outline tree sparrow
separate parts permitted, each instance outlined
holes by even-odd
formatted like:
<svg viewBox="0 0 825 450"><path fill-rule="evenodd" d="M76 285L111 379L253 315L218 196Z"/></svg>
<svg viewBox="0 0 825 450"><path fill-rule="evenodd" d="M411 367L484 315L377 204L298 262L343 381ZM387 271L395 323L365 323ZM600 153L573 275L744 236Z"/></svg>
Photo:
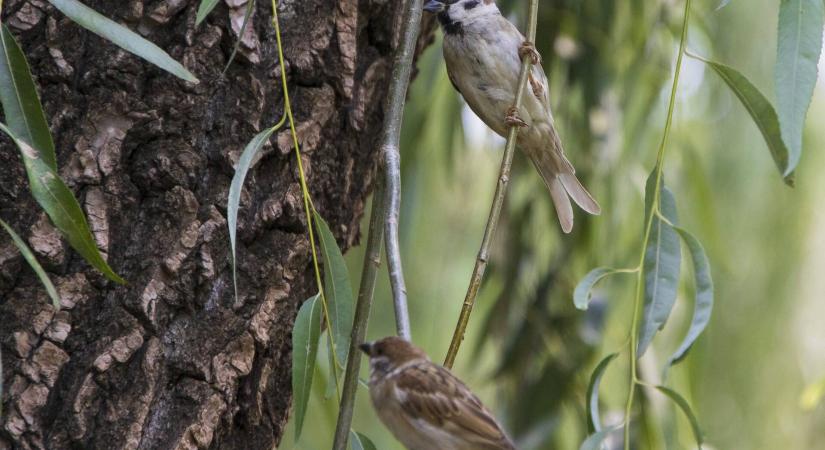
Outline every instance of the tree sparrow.
<svg viewBox="0 0 825 450"><path fill-rule="evenodd" d="M410 450L515 450L514 446L492 415L466 386L448 370L432 362L423 351L401 338L392 336L370 343L364 343L359 347L370 357L370 376L369 387L371 399L379 417L401 443Z"/></svg>
<svg viewBox="0 0 825 450"><path fill-rule="evenodd" d="M575 170L564 154L561 141L555 129L550 104L547 79L539 63L540 58L532 43L526 42L524 37L513 24L503 17L493 0L427 0L423 9L436 15L444 31L443 52L450 80L474 112L497 134L506 136L511 126L516 125L527 128L518 134L517 144L532 161L550 192L563 231L568 234L573 228L573 211L569 197L589 214L600 214L600 207L575 176ZM533 63L520 109L516 111L513 107L521 65L521 57L529 54Z"/></svg>

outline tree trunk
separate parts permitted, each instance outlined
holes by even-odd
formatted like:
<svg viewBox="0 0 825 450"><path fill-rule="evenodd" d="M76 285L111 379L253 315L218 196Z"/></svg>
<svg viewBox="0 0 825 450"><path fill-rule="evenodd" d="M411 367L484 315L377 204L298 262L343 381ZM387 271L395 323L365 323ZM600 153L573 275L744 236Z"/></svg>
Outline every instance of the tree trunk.
<svg viewBox="0 0 825 450"><path fill-rule="evenodd" d="M90 268L62 239L31 197L18 151L6 140L0 148L0 215L22 234L49 273L62 298L62 310L55 313L35 276L6 237L0 238L0 338L3 350L3 417L0 421L0 448L157 449L192 448L269 449L280 440L290 407L291 328L299 305L316 291L294 152L287 129L276 134L246 181L238 224L238 300L234 297L226 221L226 203L233 167L243 147L258 131L277 122L283 113L283 95L268 1L259 1L236 60L222 77L244 15L246 0L224 0L200 27L193 25L199 0L84 0L87 5L143 34L179 60L202 81L197 85L184 83L72 23L43 0L7 0L2 13L29 59L56 143L61 175L74 190L86 213L98 244L111 265L129 284L119 287ZM375 174L376 146L402 2L387 0L281 0L279 9L290 90L308 181L315 206L329 222L343 249L358 241L359 223Z"/></svg>

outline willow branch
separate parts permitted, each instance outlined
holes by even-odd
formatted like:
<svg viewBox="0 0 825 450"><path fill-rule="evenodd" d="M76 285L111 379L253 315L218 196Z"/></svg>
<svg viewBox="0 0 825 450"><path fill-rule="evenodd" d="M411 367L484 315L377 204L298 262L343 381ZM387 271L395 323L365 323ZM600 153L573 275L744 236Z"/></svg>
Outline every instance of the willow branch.
<svg viewBox="0 0 825 450"><path fill-rule="evenodd" d="M393 297L398 335L410 341L411 335L405 283L403 273L400 251L398 226L401 197L400 176L400 156L399 145L403 110L411 75L416 42L420 29L423 6L423 0L407 0L404 5L401 39L394 61L385 111L384 128L381 143L386 194L384 201L385 211L385 234L388 268Z"/></svg>
<svg viewBox="0 0 825 450"><path fill-rule="evenodd" d="M333 445L333 450L346 450L354 409L354 405L358 384L358 379L361 360L361 353L358 347L365 339L368 320L373 299L376 276L380 261L383 233L382 222L384 214L383 207L384 188L382 182L379 178L373 197L366 251L363 264L362 274L356 306L341 400Z"/></svg>
<svg viewBox="0 0 825 450"><path fill-rule="evenodd" d="M445 359L444 366L450 369L453 365L465 333L474 304L489 260L489 248L497 227L509 180L512 161L515 149L518 126L510 126L493 201L479 252L476 259L468 290L464 300L457 324ZM514 107L516 111L520 109L532 63L530 56L526 55L522 57L522 65L516 93ZM535 42L538 10L538 0L530 0L530 5L527 36L528 42Z"/></svg>

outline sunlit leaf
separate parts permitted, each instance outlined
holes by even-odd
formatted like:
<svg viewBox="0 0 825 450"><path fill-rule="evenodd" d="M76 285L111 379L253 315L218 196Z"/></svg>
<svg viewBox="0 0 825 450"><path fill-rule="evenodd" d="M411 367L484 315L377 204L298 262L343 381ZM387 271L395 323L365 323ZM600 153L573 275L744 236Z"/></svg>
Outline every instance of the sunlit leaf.
<svg viewBox="0 0 825 450"><path fill-rule="evenodd" d="M319 238L320 249L323 255L325 286L324 290L330 315L329 319L335 344L335 353L342 364L346 361L350 342L354 316L353 307L353 296L351 284L345 260L337 243L327 224L317 211L313 210L313 216Z"/></svg>
<svg viewBox="0 0 825 450"><path fill-rule="evenodd" d="M127 51L136 55L164 70L188 82L198 83L198 79L163 50L127 28L111 20L76 0L47 0L55 7L72 20L84 28L108 40Z"/></svg>
<svg viewBox="0 0 825 450"><path fill-rule="evenodd" d="M644 287L644 304L637 353L639 358L644 354L654 336L664 325L669 317L676 299L680 271L681 253L679 236L673 228L659 217L654 217L645 253L643 268L645 282ZM677 216L675 200L670 190L665 187L662 180L659 199L661 214L673 224L677 223ZM653 213L652 205L656 182L655 169L647 181L646 190L647 217Z"/></svg>
<svg viewBox="0 0 825 450"><path fill-rule="evenodd" d="M604 450L606 449L605 445L607 440L611 433L619 430L620 426L615 427L596 432L588 437L580 446L579 450Z"/></svg>
<svg viewBox="0 0 825 450"><path fill-rule="evenodd" d="M292 346L293 350L292 363L292 382L295 417L295 441L300 437L306 413L311 391L316 362L321 326L322 307L319 295L315 295L304 302L298 313L292 335Z"/></svg>
<svg viewBox="0 0 825 450"><path fill-rule="evenodd" d="M201 0L196 15L196 26L200 24L209 14L216 6L219 0Z"/></svg>
<svg viewBox="0 0 825 450"><path fill-rule="evenodd" d="M784 174L786 176L792 173L800 160L802 149L802 137L805 120L817 80L818 64L822 47L823 29L823 22L825 15L825 5L822 0L783 0L780 4L778 27L778 37L775 75L777 110L783 140L787 147L789 154L788 162Z"/></svg>
<svg viewBox="0 0 825 450"><path fill-rule="evenodd" d="M587 403L586 407L588 420L588 430L591 432L598 432L602 430L599 409L599 387L602 377L610 362L618 356L618 353L614 353L605 357L595 368L590 380L587 391Z"/></svg>
<svg viewBox="0 0 825 450"><path fill-rule="evenodd" d="M368 437L361 433L350 430L350 443L352 450L376 450L376 446Z"/></svg>
<svg viewBox="0 0 825 450"><path fill-rule="evenodd" d="M804 389L799 400L800 407L805 411L812 411L820 404L825 396L825 377L824 379L809 385Z"/></svg>
<svg viewBox="0 0 825 450"><path fill-rule="evenodd" d="M280 127L276 126L268 129L256 135L245 147L237 163L229 191L227 205L227 224L229 231L231 254L231 261L233 272L233 281L236 299L238 294L237 286L236 261L236 245L237 219L240 202L241 193L246 176L254 160L256 155L273 134Z"/></svg>
<svg viewBox="0 0 825 450"><path fill-rule="evenodd" d="M28 177L32 194L43 209L50 217L52 222L62 233L73 248L88 262L108 278L118 283L126 283L109 266L100 253L93 238L84 214L78 202L71 191L58 176L43 160L38 151L20 139L4 124L0 123L0 129L10 136L21 152Z"/></svg>
<svg viewBox="0 0 825 450"><path fill-rule="evenodd" d="M60 309L60 297L50 279L29 248L16 232L4 221L0 219L0 226L2 226L12 239L13 242L19 250L24 258L39 278L41 283L46 290L56 309Z"/></svg>
<svg viewBox="0 0 825 450"><path fill-rule="evenodd" d="M677 350L670 358L668 364L672 365L682 360L690 349L693 344L709 323L714 301L713 283L708 258L700 242L684 228L675 227L688 249L693 263L695 283L695 295L693 316L687 334Z"/></svg>
<svg viewBox="0 0 825 450"><path fill-rule="evenodd" d="M786 174L789 164L789 153L781 134L778 116L772 105L758 89L742 74L736 70L723 64L711 61L697 55L688 53L689 56L704 62L714 70L728 86L744 106L759 129L769 149L775 163L787 184L793 185L793 174Z"/></svg>
<svg viewBox="0 0 825 450"><path fill-rule="evenodd" d="M675 391L664 386L656 386L656 388L670 398L683 412L689 420L694 437L697 444L697 448L701 450L701 445L703 441L702 433L696 417L687 401L679 394Z"/></svg>
<svg viewBox="0 0 825 450"><path fill-rule="evenodd" d="M57 166L54 144L42 106L24 54L6 25L2 23L2 31L0 31L0 100L8 127L21 139L39 151L43 162L56 172Z"/></svg>

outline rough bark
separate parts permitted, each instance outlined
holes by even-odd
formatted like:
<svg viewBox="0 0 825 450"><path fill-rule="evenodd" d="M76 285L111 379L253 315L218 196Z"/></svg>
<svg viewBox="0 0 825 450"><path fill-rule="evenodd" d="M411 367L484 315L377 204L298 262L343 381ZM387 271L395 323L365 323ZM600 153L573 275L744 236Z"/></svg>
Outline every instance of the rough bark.
<svg viewBox="0 0 825 450"><path fill-rule="evenodd" d="M166 50L200 78L200 85L185 84L78 27L42 0L5 1L4 17L28 56L56 142L61 175L74 190L86 212L97 241L112 267L130 283L122 287L106 280L69 248L31 198L17 150L5 140L0 148L0 215L26 238L61 293L63 309L55 314L35 277L6 237L0 238L0 343L3 348L3 417L0 421L0 448L159 449L188 448L269 449L280 440L290 406L290 334L298 306L315 291L294 153L287 130L280 133L247 178L239 220L239 300L233 296L225 215L228 189L239 152L255 133L279 120L283 109L274 33L269 24L269 1L259 1L238 57L224 78L220 76L242 22L246 0L224 0L201 27L193 26L198 0L85 0L86 4L139 32ZM328 221L344 249L356 243L365 201L375 175L376 147L401 2L386 0L282 0L279 5L290 89L308 180L316 207Z"/></svg>

